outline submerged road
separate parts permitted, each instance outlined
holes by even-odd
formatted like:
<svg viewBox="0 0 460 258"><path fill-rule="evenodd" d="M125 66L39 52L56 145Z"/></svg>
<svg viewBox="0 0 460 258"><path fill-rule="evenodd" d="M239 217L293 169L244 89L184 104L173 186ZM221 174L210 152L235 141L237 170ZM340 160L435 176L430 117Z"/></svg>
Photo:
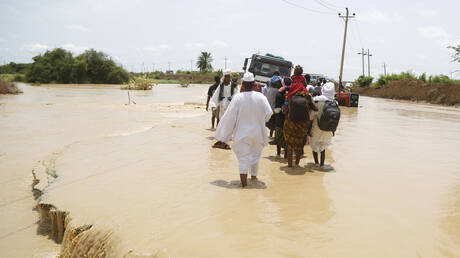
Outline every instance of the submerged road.
<svg viewBox="0 0 460 258"><path fill-rule="evenodd" d="M59 210L68 211L72 220L68 229L87 224L93 225L75 246L62 250L66 254L82 254L93 250L94 241L102 241L107 255L121 256L129 252L170 256L277 257L293 256L324 257L427 257L440 256L455 257L460 251L460 109L364 97L360 99L360 108L343 108L340 126L327 154L328 171L314 170L311 165L312 156L308 147L299 168L289 169L285 161L275 156L276 151L272 146L265 148L261 162L259 182L255 182L245 191L238 186L237 162L233 152L211 148L213 132L209 130L209 116L204 109L206 86L181 88L171 85L162 85L149 92L130 92L138 105L127 105L127 93L112 87L34 87L23 85L24 95L0 97L0 164L2 200L0 207L4 222L0 230L0 254L28 257L34 253L48 254L59 251L52 241L36 234L38 214L32 209L35 202L30 191L31 171L38 161L53 159L53 170L59 175L46 189L40 201L55 205Z"/></svg>

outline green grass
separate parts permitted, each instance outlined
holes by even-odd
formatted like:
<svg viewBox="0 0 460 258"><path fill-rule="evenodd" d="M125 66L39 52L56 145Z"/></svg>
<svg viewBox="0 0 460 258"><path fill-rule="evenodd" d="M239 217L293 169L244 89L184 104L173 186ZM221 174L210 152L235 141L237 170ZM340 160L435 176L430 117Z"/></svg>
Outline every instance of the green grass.
<svg viewBox="0 0 460 258"><path fill-rule="evenodd" d="M174 80L162 79L154 79L154 82L157 84L179 84L182 83L178 80Z"/></svg>
<svg viewBox="0 0 460 258"><path fill-rule="evenodd" d="M13 74L0 74L0 81L10 82L14 81L14 79L15 75Z"/></svg>

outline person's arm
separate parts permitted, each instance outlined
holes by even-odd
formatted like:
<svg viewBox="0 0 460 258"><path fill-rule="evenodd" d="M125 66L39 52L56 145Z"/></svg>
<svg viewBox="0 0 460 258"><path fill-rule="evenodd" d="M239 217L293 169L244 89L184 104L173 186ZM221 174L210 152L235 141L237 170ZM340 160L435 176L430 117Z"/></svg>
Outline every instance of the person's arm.
<svg viewBox="0 0 460 258"><path fill-rule="evenodd" d="M211 98L211 97L209 94L207 97L206 107L206 111L208 111L209 106L209 102Z"/></svg>
<svg viewBox="0 0 460 258"><path fill-rule="evenodd" d="M271 107L267 99L267 98L264 97L262 100L263 101L265 117L265 121L268 122L273 114L272 108Z"/></svg>

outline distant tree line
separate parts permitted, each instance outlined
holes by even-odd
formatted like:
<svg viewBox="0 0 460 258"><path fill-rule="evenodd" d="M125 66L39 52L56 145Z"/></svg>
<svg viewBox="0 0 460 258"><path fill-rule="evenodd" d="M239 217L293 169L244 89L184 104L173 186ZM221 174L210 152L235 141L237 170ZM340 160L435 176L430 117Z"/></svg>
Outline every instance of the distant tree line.
<svg viewBox="0 0 460 258"><path fill-rule="evenodd" d="M88 50L78 56L74 57L71 52L61 48L57 48L53 50L47 51L42 55L35 56L32 64L19 64L11 63L0 67L0 73L24 74L23 80L28 82L51 83L102 83L119 84L128 82L130 77L129 73L124 69L113 61L109 56L102 52L97 51L93 49Z"/></svg>

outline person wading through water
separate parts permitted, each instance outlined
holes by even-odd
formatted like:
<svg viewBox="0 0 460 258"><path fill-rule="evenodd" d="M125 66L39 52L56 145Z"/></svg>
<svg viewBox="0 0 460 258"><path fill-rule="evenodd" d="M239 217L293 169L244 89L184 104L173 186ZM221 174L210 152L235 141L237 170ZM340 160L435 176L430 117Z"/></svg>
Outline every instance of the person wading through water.
<svg viewBox="0 0 460 258"><path fill-rule="evenodd" d="M289 87L291 86L292 82L291 78L285 77L282 81L282 87L278 91L276 95L275 103L274 114L270 120L274 120L274 126L275 136L273 140L269 144L277 146L277 156L281 156L281 149L284 148L285 150L284 154L284 158L287 158L286 143L284 137L283 130L285 119L286 104L285 103L286 97L286 93Z"/></svg>
<svg viewBox="0 0 460 258"><path fill-rule="evenodd" d="M220 77L216 75L214 78L215 82L214 84L209 87L207 95L206 110L207 112L209 108L209 103L211 98L219 85L220 81ZM211 117L212 129L216 128L215 127L216 113L216 108L212 108L212 119Z"/></svg>
<svg viewBox="0 0 460 258"><path fill-rule="evenodd" d="M268 81L268 86L267 84L266 88L263 93L264 94L273 110L275 109L276 94L277 94L282 85L281 81L282 79L280 76L280 72L278 71L274 71L273 74L272 78ZM270 137L273 137L273 133L275 129L274 121L274 117L273 116L271 120L267 122L266 126L270 129Z"/></svg>
<svg viewBox="0 0 460 258"><path fill-rule="evenodd" d="M340 110L338 104L335 100L335 86L332 82L328 82L321 87L322 95L314 97L313 100L319 111L311 111L310 116L313 120L313 122L310 139L310 146L312 150L315 163L315 166L319 166L323 168L326 156L325 151L328 145L329 145L337 127L340 119ZM321 159L320 164L318 161L318 153L321 153Z"/></svg>
<svg viewBox="0 0 460 258"><path fill-rule="evenodd" d="M267 100L263 94L252 90L254 86L254 75L249 72L244 74L242 81L242 87L244 87L244 92L237 94L232 100L226 112L217 127L215 138L221 142L229 142L233 137L233 148L239 163L239 170L242 187L247 187L247 175L250 171L252 180L257 180L259 161L263 149L268 143L268 133L265 124L270 118L273 113L271 108Z"/></svg>
<svg viewBox="0 0 460 258"><path fill-rule="evenodd" d="M307 85L305 79L302 75L303 71L302 67L298 65L294 70L294 74L292 77L292 84L286 97L288 102L283 132L287 146L288 167L293 167L293 152L295 152L296 159L294 164L299 165L304 145L310 121L309 114L309 109L318 110L313 103L310 95L306 89Z"/></svg>
<svg viewBox="0 0 460 258"><path fill-rule="evenodd" d="M211 108L216 108L217 124L218 125L226 110L232 100L233 96L234 96L239 92L237 84L231 81L231 72L228 68L224 73L224 78L222 82L216 89L211 99L210 104ZM226 143L218 141L214 145L213 147L218 148L231 149Z"/></svg>

